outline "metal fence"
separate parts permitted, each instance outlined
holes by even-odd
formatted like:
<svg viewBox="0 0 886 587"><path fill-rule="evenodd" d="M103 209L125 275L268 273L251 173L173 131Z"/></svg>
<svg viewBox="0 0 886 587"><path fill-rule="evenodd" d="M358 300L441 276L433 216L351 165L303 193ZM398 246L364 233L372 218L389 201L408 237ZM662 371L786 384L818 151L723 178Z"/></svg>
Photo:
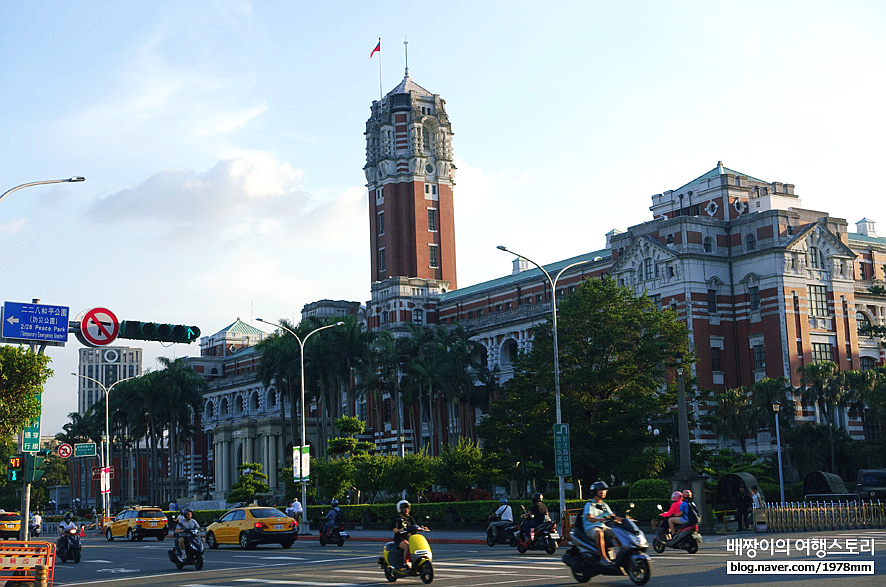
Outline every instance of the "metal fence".
<svg viewBox="0 0 886 587"><path fill-rule="evenodd" d="M869 529L886 527L886 504L879 502L860 502L814 502L788 503L781 505L768 504L766 509L753 511L764 513L766 522L766 532L793 532L853 529Z"/></svg>

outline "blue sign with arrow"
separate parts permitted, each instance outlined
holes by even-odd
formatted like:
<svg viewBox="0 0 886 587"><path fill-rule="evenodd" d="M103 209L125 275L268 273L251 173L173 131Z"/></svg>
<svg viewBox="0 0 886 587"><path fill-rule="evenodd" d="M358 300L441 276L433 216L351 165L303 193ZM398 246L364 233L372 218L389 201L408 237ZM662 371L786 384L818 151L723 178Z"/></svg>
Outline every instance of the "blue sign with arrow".
<svg viewBox="0 0 886 587"><path fill-rule="evenodd" d="M66 342L68 338L69 318L69 307L30 303L22 303L5 301L2 324L2 337L6 339L16 339L28 341L57 342Z"/></svg>

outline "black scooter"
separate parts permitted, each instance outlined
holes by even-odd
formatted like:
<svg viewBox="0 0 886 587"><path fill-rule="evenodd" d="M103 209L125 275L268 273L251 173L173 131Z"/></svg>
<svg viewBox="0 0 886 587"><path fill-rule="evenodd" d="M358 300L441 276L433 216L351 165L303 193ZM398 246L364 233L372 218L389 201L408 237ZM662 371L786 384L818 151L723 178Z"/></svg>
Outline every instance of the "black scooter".
<svg viewBox="0 0 886 587"><path fill-rule="evenodd" d="M561 538L556 530L552 521L546 520L530 531L529 538L525 537L519 530L516 545L517 551L522 554L529 550L543 550L548 554L555 554L557 547L557 541Z"/></svg>
<svg viewBox="0 0 886 587"><path fill-rule="evenodd" d="M175 565L177 569L181 569L186 565L193 565L196 570L201 570L204 565L204 546L202 536L199 531L187 530L183 530L178 536L174 536L173 544L173 548L168 551L168 555L171 562ZM184 553L180 550L178 542L179 537L183 538L185 549Z"/></svg>
<svg viewBox="0 0 886 587"><path fill-rule="evenodd" d="M334 522L326 526L321 532L319 536L319 542L320 546L324 546L328 544L336 544L340 547L343 547L345 542L350 536L345 530L345 526L344 522Z"/></svg>
<svg viewBox="0 0 886 587"><path fill-rule="evenodd" d="M505 544L511 546L516 546L519 536L519 530L520 526L517 521L511 521L509 524L498 527L493 526L492 524L500 521L500 517L494 514L490 514L489 518L491 521L487 529L486 540L488 546L492 547L497 544Z"/></svg>
<svg viewBox="0 0 886 587"><path fill-rule="evenodd" d="M57 557L65 564L69 558L75 563L79 563L81 559L81 545L80 536L78 528L74 527L67 530L60 536L57 545Z"/></svg>
<svg viewBox="0 0 886 587"><path fill-rule="evenodd" d="M698 527L697 523L688 523L677 526L674 534L669 541L667 538L668 528L668 522L667 518L660 518L660 522L655 534L652 545L655 552L661 554L668 548L672 548L681 550L685 550L690 554L694 554L699 550L699 545L703 540L698 531ZM663 507L659 503L658 509L663 511Z"/></svg>
<svg viewBox="0 0 886 587"><path fill-rule="evenodd" d="M625 517L621 522L610 520L604 522L606 529L604 534L605 546L610 564L603 564L596 540L584 532L583 526L574 528L571 533L571 547L562 558L563 562L569 566L575 579L584 584L597 575L621 576L626 575L637 585L642 585L649 581L651 573L649 557L645 553L648 543L644 534L630 518Z"/></svg>

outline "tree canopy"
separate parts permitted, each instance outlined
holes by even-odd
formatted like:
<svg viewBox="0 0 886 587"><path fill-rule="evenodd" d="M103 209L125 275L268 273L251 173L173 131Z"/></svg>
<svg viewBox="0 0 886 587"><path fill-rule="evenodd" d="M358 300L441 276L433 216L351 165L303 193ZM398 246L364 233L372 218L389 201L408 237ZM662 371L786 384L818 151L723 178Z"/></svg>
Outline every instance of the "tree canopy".
<svg viewBox="0 0 886 587"><path fill-rule="evenodd" d="M40 415L42 387L53 373L48 366L50 359L45 355L32 353L26 346L2 345L0 349L0 435L6 435L20 431L27 425L28 421Z"/></svg>

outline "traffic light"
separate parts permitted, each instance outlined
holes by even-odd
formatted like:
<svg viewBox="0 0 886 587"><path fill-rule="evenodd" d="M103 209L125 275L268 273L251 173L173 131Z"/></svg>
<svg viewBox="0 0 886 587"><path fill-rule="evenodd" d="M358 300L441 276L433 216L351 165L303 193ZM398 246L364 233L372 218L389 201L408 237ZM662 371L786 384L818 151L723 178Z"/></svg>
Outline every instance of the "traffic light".
<svg viewBox="0 0 886 587"><path fill-rule="evenodd" d="M190 343L198 339L200 335L200 330L197 326L177 325L163 323L132 321L125 320L120 322L119 338L179 343Z"/></svg>
<svg viewBox="0 0 886 587"><path fill-rule="evenodd" d="M46 465L48 464L48 460L43 451L40 452L30 458L32 465L28 481L31 482L35 482L42 478L45 472Z"/></svg>
<svg viewBox="0 0 886 587"><path fill-rule="evenodd" d="M7 464L7 479L11 482L16 482L20 481L22 477L23 459L21 456L9 456Z"/></svg>

